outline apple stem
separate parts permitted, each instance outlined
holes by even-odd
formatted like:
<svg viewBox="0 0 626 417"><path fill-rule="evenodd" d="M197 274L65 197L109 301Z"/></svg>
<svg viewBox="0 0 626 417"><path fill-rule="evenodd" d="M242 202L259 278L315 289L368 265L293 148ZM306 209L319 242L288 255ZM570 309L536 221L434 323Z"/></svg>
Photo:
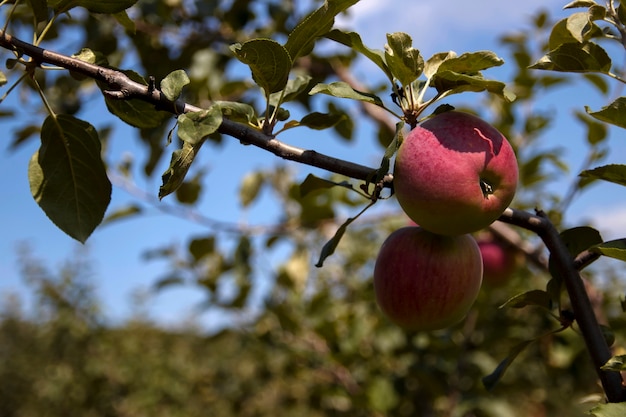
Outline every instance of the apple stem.
<svg viewBox="0 0 626 417"><path fill-rule="evenodd" d="M566 247L554 225L543 212L538 210L535 215L519 210L508 208L498 220L521 227L536 233L543 241L550 253L556 272L563 280L570 299L575 318L586 345L607 398L608 402L626 402L626 393L620 373L600 369L612 356L594 312L588 295L573 258Z"/></svg>

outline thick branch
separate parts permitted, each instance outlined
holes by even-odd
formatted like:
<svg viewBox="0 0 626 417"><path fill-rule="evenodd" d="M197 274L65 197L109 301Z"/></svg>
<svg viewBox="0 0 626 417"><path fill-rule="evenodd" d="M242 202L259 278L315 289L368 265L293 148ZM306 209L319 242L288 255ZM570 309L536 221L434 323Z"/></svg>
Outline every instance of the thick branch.
<svg viewBox="0 0 626 417"><path fill-rule="evenodd" d="M522 211L509 208L503 214L499 220L533 231L543 240L552 257L556 271L563 280L567 290L575 317L609 402L621 402L626 401L626 392L622 384L622 379L619 373L610 371L604 371L600 369L612 356L597 320L583 282L580 276L573 258L568 251L555 227L543 213L539 212L535 215Z"/></svg>
<svg viewBox="0 0 626 417"><path fill-rule="evenodd" d="M37 63L47 63L67 69L104 83L109 86L109 90L103 92L110 97L121 99L139 99L154 104L157 108L176 114L203 110L195 106L179 100L175 102L169 101L159 90L132 80L123 73L119 71L85 62L78 59L37 47L12 36L0 30L0 46L16 52L20 55L30 56ZM321 168L325 170L357 179L366 181L374 177L375 169L336 158L312 150L308 150L286 144L251 127L243 124L224 119L219 132L236 138L244 143L254 145L270 152L282 158ZM383 185L389 187L392 181L392 176L388 175L383 178Z"/></svg>

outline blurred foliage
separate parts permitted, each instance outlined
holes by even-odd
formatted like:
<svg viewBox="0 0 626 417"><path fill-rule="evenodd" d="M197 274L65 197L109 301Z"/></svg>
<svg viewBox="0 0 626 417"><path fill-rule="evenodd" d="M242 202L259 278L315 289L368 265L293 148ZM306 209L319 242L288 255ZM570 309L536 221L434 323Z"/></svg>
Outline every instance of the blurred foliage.
<svg viewBox="0 0 626 417"><path fill-rule="evenodd" d="M155 294L177 285L193 286L206 295L203 307L221 313L234 324L210 333L196 328L164 329L139 316L117 325L108 323L95 295L90 261L80 254L57 272L52 272L26 252L20 256L24 279L35 297L35 311L22 308L17 300L6 299L0 323L0 416L331 416L577 416L602 400L602 393L576 325L556 334L569 306L513 308L500 306L516 294L547 288L548 271L530 262L522 263L505 287L485 287L467 319L448 330L408 335L387 322L375 306L371 278L377 247L392 230L407 223L404 216L381 204L351 224L336 251L320 270L313 267L321 249L348 216L358 212L368 201L348 186L301 190L302 178L280 161L271 169L242 172L238 192L242 209L253 210L264 196L271 195L279 209L272 225L259 227L215 222L200 216L199 201L211 180L206 169L192 169L180 188L160 206L199 223L198 233L177 244L146 242L145 260L165 260L164 272L154 282ZM119 15L90 14L79 8L60 16L45 36L49 44L78 52L85 46L99 52L111 65L126 67L159 80L184 67L190 78L181 98L204 108L219 99L261 106L263 99L236 63L230 46L259 36L285 41L297 22L320 1L306 5L290 0L178 1L141 0L129 11L130 23ZM510 55L504 57L512 73L506 85L518 98L511 103L493 95L480 95L481 105L465 106L497 126L511 141L519 157L521 187L514 205L523 209L544 208L559 227L567 225L566 211L574 196L590 183L574 176L570 189L554 191L554 181L570 174L562 149L554 147L546 137L557 113L539 105L547 93L574 86L581 79L608 97L614 88L596 73L583 76L528 69L550 50L551 31L556 23L547 12L539 12L525 31L501 37ZM139 170L130 159L114 160L107 152L108 141L118 140L114 126L100 126L99 133L109 171L132 184L136 175L152 177L164 157L174 121L138 128L136 137L144 147ZM34 73L52 108L62 114L81 114L99 94L87 80L47 72ZM609 269L602 271L602 280L589 272L589 290L600 321L611 326L617 354L625 343L623 307L615 296L625 290ZM341 49L320 56L314 53L295 62L295 71L308 90L319 82L329 82L358 61L354 54ZM355 140L353 114L364 114L359 104L336 100L320 103L305 93L290 103L292 113L327 111L342 121L331 125L338 140ZM578 108L572 122L580 124L580 139L588 149L584 169L597 165L607 154L606 126ZM520 344L530 341L490 393L480 382ZM11 33L24 34L33 29L29 7L19 3L10 22ZM109 214L109 221L142 214L151 200L141 197L137 203ZM14 136L11 148L20 147L41 131L37 124L26 123ZM381 141L381 154L393 135L385 121L373 120L374 134ZM519 232L540 257L545 255L535 236ZM25 98L34 91L33 80L19 85ZM210 137L218 158L222 137L214 132ZM345 178L329 175L326 179L342 185Z"/></svg>

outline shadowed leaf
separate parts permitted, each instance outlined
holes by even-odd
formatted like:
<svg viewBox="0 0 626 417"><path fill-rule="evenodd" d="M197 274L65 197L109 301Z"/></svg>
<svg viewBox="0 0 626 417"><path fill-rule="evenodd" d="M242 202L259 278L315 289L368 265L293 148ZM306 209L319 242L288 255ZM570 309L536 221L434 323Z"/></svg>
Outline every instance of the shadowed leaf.
<svg viewBox="0 0 626 417"><path fill-rule="evenodd" d="M602 180L610 182L624 186L626 186L626 165L620 164L610 164L581 172L579 176L583 177L598 180Z"/></svg>
<svg viewBox="0 0 626 417"><path fill-rule="evenodd" d="M319 83L310 91L309 95L320 94L325 94L340 98L347 98L365 102L378 105L379 106L384 107L382 100L374 94L359 91L354 89L346 82L339 81L328 84Z"/></svg>
<svg viewBox="0 0 626 417"><path fill-rule="evenodd" d="M241 44L234 44L230 48L238 59L249 66L254 80L265 92L267 96L285 88L293 64L292 58L286 48L277 42L270 39L254 39Z"/></svg>
<svg viewBox="0 0 626 417"><path fill-rule="evenodd" d="M607 106L598 111L591 111L589 107L585 107L587 113L591 116L601 121L615 125L622 128L626 128L626 97L620 97Z"/></svg>

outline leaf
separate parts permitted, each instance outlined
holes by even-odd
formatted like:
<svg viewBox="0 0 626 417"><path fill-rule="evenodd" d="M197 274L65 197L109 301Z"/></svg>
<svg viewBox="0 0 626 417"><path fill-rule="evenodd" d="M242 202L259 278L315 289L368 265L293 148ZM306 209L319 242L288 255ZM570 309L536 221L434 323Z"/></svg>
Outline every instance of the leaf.
<svg viewBox="0 0 626 417"><path fill-rule="evenodd" d="M598 111L591 111L586 105L585 110L589 115L601 121L615 125L622 128L626 128L626 97L619 97L609 105L604 107Z"/></svg>
<svg viewBox="0 0 626 417"><path fill-rule="evenodd" d="M259 193L265 181L265 174L257 171L258 172L251 172L245 175L243 179L239 190L239 194L240 202L243 207L247 207L255 200Z"/></svg>
<svg viewBox="0 0 626 417"><path fill-rule="evenodd" d="M331 30L336 16L358 2L358 0L326 0L322 6L299 22L290 34L285 45L286 49L293 60L310 53L317 38L324 35Z"/></svg>
<svg viewBox="0 0 626 417"><path fill-rule="evenodd" d="M587 126L587 142L592 146L602 142L606 139L607 135L607 128L606 124L595 121L582 112L576 112L576 117Z"/></svg>
<svg viewBox="0 0 626 417"><path fill-rule="evenodd" d="M393 81L393 76L385 60L385 55L383 51L367 48L362 42L360 35L354 32L344 32L338 29L334 29L326 34L325 37L349 47L355 51L362 54L380 68L386 75L390 81Z"/></svg>
<svg viewBox="0 0 626 417"><path fill-rule="evenodd" d="M172 116L169 112L159 111L155 109L154 105L139 99L133 99L127 100L112 98L105 94L105 101L109 111L129 125L142 129L147 129L160 126L163 122ZM134 81L146 85L148 84L140 75L133 71L120 71ZM105 91L110 87L107 85L98 81L98 84L101 90Z"/></svg>
<svg viewBox="0 0 626 417"><path fill-rule="evenodd" d="M176 191L183 182L186 175L192 163L205 140L203 139L198 142L193 144L184 140L182 149L174 151L171 158L170 165L166 171L162 175L162 184L159 190L159 199L160 199Z"/></svg>
<svg viewBox="0 0 626 417"><path fill-rule="evenodd" d="M127 11L121 11L113 15L116 20L125 30L126 34L131 35L131 36L136 34L136 26L134 21L129 18Z"/></svg>
<svg viewBox="0 0 626 417"><path fill-rule="evenodd" d="M309 92L310 95L319 94L325 94L340 98L347 98L369 103L384 107L382 100L374 94L359 91L354 89L348 84L342 81L338 81L329 84L319 83Z"/></svg>
<svg viewBox="0 0 626 417"><path fill-rule="evenodd" d="M300 74L293 79L289 79L284 89L278 92L274 93L270 95L270 105L275 107L280 105L280 104L294 100L302 93L307 89L312 77L307 74Z"/></svg>
<svg viewBox="0 0 626 417"><path fill-rule="evenodd" d="M617 371L617 372L626 371L626 355L619 355L611 357L604 365L600 366L602 370Z"/></svg>
<svg viewBox="0 0 626 417"><path fill-rule="evenodd" d="M188 249L193 258L195 262L197 262L215 251L215 236L210 236L208 237L198 238L192 239L189 245Z"/></svg>
<svg viewBox="0 0 626 417"><path fill-rule="evenodd" d="M412 39L408 34L401 32L395 32L397 33L387 34L387 44L385 48L385 59L388 66L394 76L403 86L407 86L417 79L421 75L424 68L424 61L419 51L412 47Z"/></svg>
<svg viewBox="0 0 626 417"><path fill-rule="evenodd" d="M241 44L232 45L230 48L238 59L250 67L254 81L264 90L267 97L271 94L281 90L285 88L293 63L292 58L286 48L279 43L273 40L260 38L251 40Z"/></svg>
<svg viewBox="0 0 626 417"><path fill-rule="evenodd" d="M336 126L336 125L349 117L346 114L337 112L335 113L326 113L314 112L305 116L299 121L299 125L305 126L317 130L321 130Z"/></svg>
<svg viewBox="0 0 626 417"><path fill-rule="evenodd" d="M48 6L46 0L27 0L33 12L33 14L37 23L44 22L48 20Z"/></svg>
<svg viewBox="0 0 626 417"><path fill-rule="evenodd" d="M594 72L607 73L610 71L612 63L610 58L604 49L598 45L593 43L586 43L582 45L575 43L565 43L552 50L529 68L534 69L549 70L563 72Z"/></svg>
<svg viewBox="0 0 626 417"><path fill-rule="evenodd" d="M566 20L566 28L567 30L575 40L581 43L588 41L592 37L594 33L601 33L601 29L592 21L596 18L589 13L591 12L581 12L570 15Z"/></svg>
<svg viewBox="0 0 626 417"><path fill-rule="evenodd" d="M215 101L212 106L213 107L219 108L223 116L230 120L247 124L257 125L257 118L255 110L251 105L245 103L225 101Z"/></svg>
<svg viewBox="0 0 626 417"><path fill-rule="evenodd" d="M458 57L454 51L449 51L447 52L443 52L434 54L433 56L426 61L424 68L424 75L430 79L438 70L442 63L450 59Z"/></svg>
<svg viewBox="0 0 626 417"><path fill-rule="evenodd" d="M348 227L356 218L348 218L338 229L335 234L323 247L320 254L318 261L315 265L317 268L322 267L325 260L334 253L340 241Z"/></svg>
<svg viewBox="0 0 626 417"><path fill-rule="evenodd" d="M583 7L587 8L593 6L597 4L595 1L591 0L577 0L570 3L569 3L562 8L564 9L579 8Z"/></svg>
<svg viewBox="0 0 626 417"><path fill-rule="evenodd" d="M180 139L191 144L196 144L201 142L208 136L217 131L222 122L222 111L219 105L212 105L209 109L181 114L178 118L178 135Z"/></svg>
<svg viewBox="0 0 626 417"><path fill-rule="evenodd" d="M133 204L120 208L108 214L104 219L101 224L103 225L128 218L136 215L141 213L142 211L141 207L134 204Z"/></svg>
<svg viewBox="0 0 626 417"><path fill-rule="evenodd" d="M552 303L550 295L546 291L538 290L531 290L520 294L519 294L511 298L504 303L498 308L503 308L507 307L514 308L522 308L528 306L537 306L542 307L550 311L552 307Z"/></svg>
<svg viewBox="0 0 626 417"><path fill-rule="evenodd" d="M304 181L300 185L300 196L303 197L312 192L323 189L328 189L337 186L343 187L354 191L353 185L346 181L339 182L340 183L318 177L312 174L308 174Z"/></svg>
<svg viewBox="0 0 626 417"><path fill-rule="evenodd" d="M96 227L101 223L111 198L111 184L106 174L106 170L101 157L101 145L97 132L93 126L86 122L69 115L59 115L55 118L49 115L43 123L41 134L41 147L32 157L29 164L28 173L31 192L35 200L54 224L74 239L84 243Z"/></svg>
<svg viewBox="0 0 626 417"><path fill-rule="evenodd" d="M589 248L590 251L596 253L623 261L626 261L626 239L616 239L618 240L607 241Z"/></svg>
<svg viewBox="0 0 626 417"><path fill-rule="evenodd" d="M169 101L175 101L179 97L181 93L183 88L190 83L190 79L184 70L177 70L168 74L160 83L161 91Z"/></svg>
<svg viewBox="0 0 626 417"><path fill-rule="evenodd" d="M0 86L6 85L8 81L6 76L1 70L0 72Z"/></svg>
<svg viewBox="0 0 626 417"><path fill-rule="evenodd" d="M611 164L584 171L580 173L580 177L590 178L596 180L602 180L618 184L626 187L626 165L620 164Z"/></svg>
<svg viewBox="0 0 626 417"><path fill-rule="evenodd" d="M376 184L382 180L384 176L388 174L390 170L391 158L394 156L404 139L403 129L405 124L404 121L396 122L396 128L393 140L390 143L387 147L381 161L381 163L373 178L369 182Z"/></svg>
<svg viewBox="0 0 626 417"><path fill-rule="evenodd" d="M112 14L126 10L135 4L138 0L109 0L105 1L97 0L48 0L48 5L53 8L54 8L55 12L63 13L75 7L83 7L93 13Z"/></svg>
<svg viewBox="0 0 626 417"><path fill-rule="evenodd" d="M524 341L514 346L510 351L508 355L496 368L490 375L486 376L482 379L483 384L487 390L492 390L495 386L500 380L503 376L506 371L518 355L531 344L536 340L532 339L534 340L530 340Z"/></svg>
<svg viewBox="0 0 626 417"><path fill-rule="evenodd" d="M623 417L626 413L626 402L619 403L612 403L600 404L593 408L588 411L589 414L595 417Z"/></svg>
<svg viewBox="0 0 626 417"><path fill-rule="evenodd" d="M450 95L465 92L478 92L487 91L493 94L500 96L508 101L514 101L514 94L507 90L505 84L501 82L492 80L487 80L478 75L470 75L462 74L450 71L443 71L439 70L433 77L431 84L440 94L445 92L447 96Z"/></svg>
<svg viewBox="0 0 626 417"><path fill-rule="evenodd" d="M494 53L490 51L476 51L478 52L466 53L459 56L446 58L439 66L437 71L450 71L463 74L475 74L483 70L494 67L500 66L504 64L504 60L500 58Z"/></svg>

